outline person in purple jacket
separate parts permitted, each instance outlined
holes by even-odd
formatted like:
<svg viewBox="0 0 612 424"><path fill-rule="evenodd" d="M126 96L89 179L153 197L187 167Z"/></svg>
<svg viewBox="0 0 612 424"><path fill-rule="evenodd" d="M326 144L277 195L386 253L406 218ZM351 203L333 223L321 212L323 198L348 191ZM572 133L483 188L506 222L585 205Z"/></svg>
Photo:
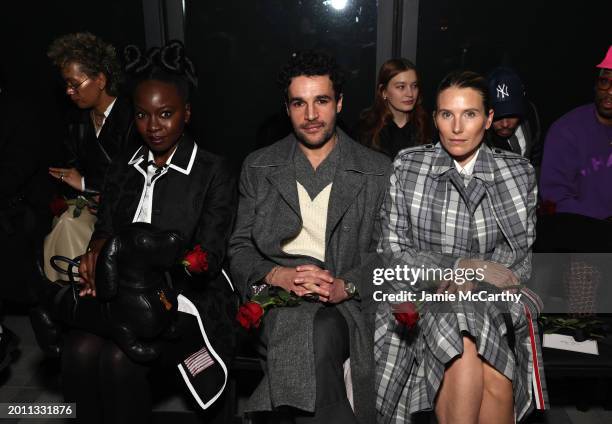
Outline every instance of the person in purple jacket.
<svg viewBox="0 0 612 424"><path fill-rule="evenodd" d="M610 257L612 250L612 45L599 65L595 85L595 102L577 108L564 115L552 125L545 140L543 161L541 166L540 193L544 213L538 219L536 252L571 252L568 261L556 256L555 263L567 263L562 277L565 285L569 312L581 314L591 314L597 311L610 311L610 301L612 294L610 285L602 283L608 280L612 272Z"/></svg>
<svg viewBox="0 0 612 424"><path fill-rule="evenodd" d="M544 155L542 166L540 190L542 201L551 203L557 213L570 213L602 220L612 217L612 45L605 58L597 67L599 71L596 81L595 92L595 102L578 107L560 118L552 125L545 140Z"/></svg>

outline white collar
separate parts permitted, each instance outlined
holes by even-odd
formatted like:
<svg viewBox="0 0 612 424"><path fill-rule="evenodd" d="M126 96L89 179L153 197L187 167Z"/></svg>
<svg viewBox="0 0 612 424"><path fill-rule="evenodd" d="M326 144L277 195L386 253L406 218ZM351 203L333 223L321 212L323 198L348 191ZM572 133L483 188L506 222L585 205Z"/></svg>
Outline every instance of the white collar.
<svg viewBox="0 0 612 424"><path fill-rule="evenodd" d="M466 165L462 167L456 160L453 160L453 161L458 172L462 175L467 175L471 176L473 173L475 165L476 160L478 156L480 149L480 147Z"/></svg>
<svg viewBox="0 0 612 424"><path fill-rule="evenodd" d="M193 167L198 148L196 143L193 141L193 146L189 161L186 168L183 168L177 164L171 163L172 158L181 146L178 144L166 163L167 166L185 175L189 175ZM128 162L129 165L132 165L138 168L138 165L145 160L145 152L148 152L147 161L151 159L152 154L145 144L137 149ZM185 148L184 146L181 148ZM180 156L179 159L180 162Z"/></svg>
<svg viewBox="0 0 612 424"><path fill-rule="evenodd" d="M169 157L164 165L161 166L166 166L170 167L172 159L177 150L178 145L175 145L175 147L173 151ZM147 161L154 161L154 156L151 150L148 150L148 156Z"/></svg>
<svg viewBox="0 0 612 424"><path fill-rule="evenodd" d="M105 119L106 117L107 119L111 112L113 107L117 100L117 98L114 98L114 99L109 105L104 112Z"/></svg>

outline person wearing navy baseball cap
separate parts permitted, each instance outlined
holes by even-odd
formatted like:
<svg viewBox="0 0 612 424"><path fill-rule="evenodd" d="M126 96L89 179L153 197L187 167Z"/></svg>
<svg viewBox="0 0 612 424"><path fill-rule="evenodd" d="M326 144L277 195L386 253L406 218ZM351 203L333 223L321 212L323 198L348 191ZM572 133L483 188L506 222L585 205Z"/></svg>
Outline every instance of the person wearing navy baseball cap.
<svg viewBox="0 0 612 424"><path fill-rule="evenodd" d="M542 147L540 133L540 123L535 106L528 101L525 94L525 88L518 74L510 68L504 67L497 67L489 74L488 79L489 95L494 112L494 119L488 139L489 143L492 147L508 150L528 158L533 166L538 168L541 160Z"/></svg>

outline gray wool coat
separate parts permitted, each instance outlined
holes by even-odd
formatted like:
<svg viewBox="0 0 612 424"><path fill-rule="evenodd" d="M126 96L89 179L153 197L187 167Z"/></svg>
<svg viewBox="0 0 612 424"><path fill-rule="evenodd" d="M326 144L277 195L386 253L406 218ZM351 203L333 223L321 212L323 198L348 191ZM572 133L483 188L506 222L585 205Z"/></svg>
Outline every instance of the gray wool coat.
<svg viewBox="0 0 612 424"><path fill-rule="evenodd" d="M311 262L331 271L334 275L357 285L361 300L350 300L337 305L349 326L351 371L356 416L361 424L375 423L373 341L372 268L379 264L376 249L379 227L379 211L391 168L387 157L364 147L353 141L342 131L338 129L340 158L334 179L328 207L325 262L321 263L312 258L287 254L281 250L281 243L297 235L302 225L293 157L298 142L293 134L272 145L249 154L243 165L239 188L240 195L236 227L230 239L229 253L232 276L244 298L248 295L253 284L261 281L275 265L294 266ZM266 313L260 328L267 347L264 377L248 402L246 411L269 411L280 406L289 406L313 413L316 399L313 341L313 322L315 314L322 304L303 302L299 306L272 309Z"/></svg>

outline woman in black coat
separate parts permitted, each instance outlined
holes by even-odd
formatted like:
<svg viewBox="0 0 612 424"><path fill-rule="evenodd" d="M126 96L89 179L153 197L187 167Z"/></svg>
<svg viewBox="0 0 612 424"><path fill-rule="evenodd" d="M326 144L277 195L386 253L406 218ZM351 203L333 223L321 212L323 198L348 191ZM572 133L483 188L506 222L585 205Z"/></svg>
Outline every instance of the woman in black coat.
<svg viewBox="0 0 612 424"><path fill-rule="evenodd" d="M133 111L128 99L119 95L119 86L122 79L122 72L114 47L90 33L75 33L56 38L49 48L48 55L60 71L65 84L65 92L78 109L69 119L68 132L62 151L61 166L50 167L47 172L61 184L61 190L70 200L83 195L94 202L100 201L99 194L102 189L105 175L113 160L125 149L134 150L140 143L132 133ZM75 211L76 205L64 212L60 209L53 212L59 215L44 243L44 267L46 277L52 281L65 279L50 266L50 258L54 255L75 257L84 253L96 220L95 210L91 208Z"/></svg>
<svg viewBox="0 0 612 424"><path fill-rule="evenodd" d="M431 125L427 114L422 105L422 99L419 86L419 78L415 65L406 59L400 58L387 60L380 68L377 81L377 86L373 105L362 113L358 124L357 135L359 141L366 146L383 153L393 159L400 150L430 142L430 131Z"/></svg>
<svg viewBox="0 0 612 424"><path fill-rule="evenodd" d="M190 81L195 83L190 62L182 56L182 45L173 44L129 66L145 73L136 85L134 94L135 126L145 145L119 158L110 167L102 194L103 200L88 251L82 258L79 271L85 283L80 292L82 301L96 301L95 272L97 257L106 241L123 227L134 222L147 222L162 230L178 231L187 242L189 250L200 249L206 254L207 266L198 273L187 273L182 266L177 266L170 272L174 289L182 294L183 302L178 304L180 319L178 339L164 347L160 361L176 367L179 362L182 376L202 408L207 408L220 394L225 382L216 390L205 387L209 379L206 373L187 373L183 353L194 354L200 351L181 351L180 346L209 338L220 357L214 356L219 363L231 353L233 328L232 289L222 270L226 248L236 209L236 191L234 178L225 163L218 157L201 149L184 130L191 117L189 98ZM63 382L66 400L79 404L79 418L107 422L148 422L152 412L147 376L156 363L132 361L111 339L90 332L73 330L66 338L62 355ZM215 396L198 397L197 392L202 388ZM221 367L228 378L224 363Z"/></svg>
<svg viewBox="0 0 612 424"><path fill-rule="evenodd" d="M130 127L132 122L132 108L127 99L119 96L119 86L122 79L121 67L113 46L89 33L78 33L62 36L55 40L49 48L48 55L60 71L65 84L65 92L79 109L69 124L66 146L68 156L63 161L67 166L49 168L49 174L79 192L95 193L101 191L106 171L114 158L123 150L128 148Z"/></svg>

